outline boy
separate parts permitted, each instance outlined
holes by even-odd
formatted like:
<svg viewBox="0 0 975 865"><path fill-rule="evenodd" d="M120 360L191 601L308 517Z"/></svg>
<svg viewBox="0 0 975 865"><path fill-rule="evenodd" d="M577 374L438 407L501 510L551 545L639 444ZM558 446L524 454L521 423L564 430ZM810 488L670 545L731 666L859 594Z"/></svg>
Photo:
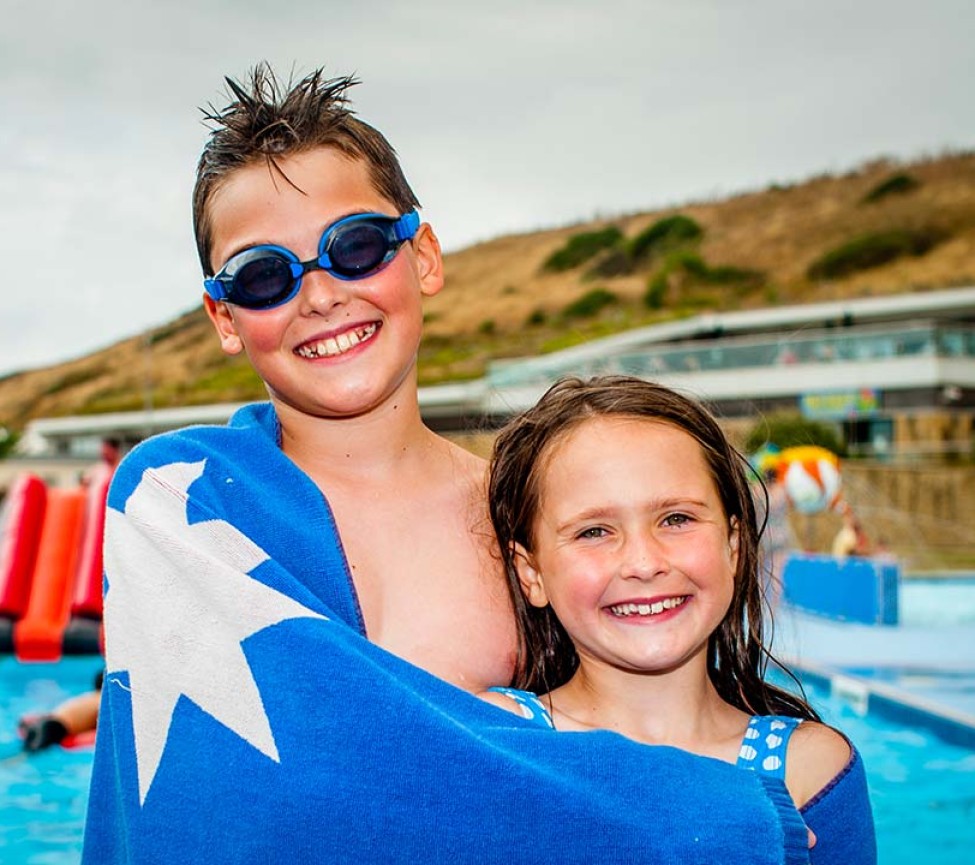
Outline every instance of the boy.
<svg viewBox="0 0 975 865"><path fill-rule="evenodd" d="M284 93L267 67L258 67L246 86L228 80L235 102L208 117L216 127L199 163L193 215L206 288L205 305L226 353L244 352L267 385L270 403L244 408L223 428L194 428L147 441L122 462L110 494L105 547L107 672L85 842L84 862L531 862L546 843L558 844L564 862L617 861L805 861L805 833L784 792L748 774L594 733L580 748L575 737L539 737L530 724L479 701L469 693L510 679L517 649L512 616L487 521L483 463L428 431L420 420L415 376L422 298L440 291L443 281L440 247L384 138L350 113L345 98L351 79L327 80L317 71ZM700 802L702 791L735 806L715 818L715 799ZM756 829L769 841L760 852L753 849Z"/></svg>

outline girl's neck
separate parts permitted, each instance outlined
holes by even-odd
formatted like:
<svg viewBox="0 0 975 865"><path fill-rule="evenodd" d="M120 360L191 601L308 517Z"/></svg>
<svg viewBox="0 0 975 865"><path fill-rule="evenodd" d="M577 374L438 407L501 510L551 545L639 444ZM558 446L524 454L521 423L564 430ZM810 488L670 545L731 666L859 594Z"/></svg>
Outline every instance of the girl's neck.
<svg viewBox="0 0 975 865"><path fill-rule="evenodd" d="M736 746L749 717L722 700L708 678L701 658L701 663L692 663L679 670L663 674L641 674L582 663L570 682L551 693L556 726L567 729L609 729L646 744L670 745L702 754L727 758L729 748Z"/></svg>

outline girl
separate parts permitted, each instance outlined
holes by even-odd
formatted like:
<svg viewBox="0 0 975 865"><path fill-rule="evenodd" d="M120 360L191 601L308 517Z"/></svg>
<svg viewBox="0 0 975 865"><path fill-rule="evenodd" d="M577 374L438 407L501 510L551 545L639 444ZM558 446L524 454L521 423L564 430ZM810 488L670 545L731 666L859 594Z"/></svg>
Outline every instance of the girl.
<svg viewBox="0 0 975 865"><path fill-rule="evenodd" d="M634 378L610 376L589 380L565 379L552 386L536 406L508 424L495 442L490 479L490 506L519 623L520 645L515 684L520 690L494 689L481 695L491 702L563 731L612 730L644 743L669 745L781 777L815 837L813 862L874 863L875 841L862 763L855 749L840 733L824 725L804 699L763 681L770 655L763 640L763 604L759 574L759 527L744 460L730 444L713 417L698 404L666 388Z"/></svg>

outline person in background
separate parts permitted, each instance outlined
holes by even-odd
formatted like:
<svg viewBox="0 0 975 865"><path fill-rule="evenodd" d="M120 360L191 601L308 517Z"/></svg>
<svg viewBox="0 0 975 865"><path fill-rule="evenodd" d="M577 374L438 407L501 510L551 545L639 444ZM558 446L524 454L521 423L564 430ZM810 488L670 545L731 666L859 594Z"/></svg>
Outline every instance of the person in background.
<svg viewBox="0 0 975 865"><path fill-rule="evenodd" d="M95 730L99 711L104 672L100 671L96 677L93 690L70 698L61 703L48 713L22 717L18 723L18 732L22 739L24 750L33 753L63 742L70 737L77 737Z"/></svg>
<svg viewBox="0 0 975 865"><path fill-rule="evenodd" d="M845 501L841 507L842 524L832 542L831 553L836 558L844 559L853 556L869 556L871 552L871 544L860 520L849 504Z"/></svg>
<svg viewBox="0 0 975 865"><path fill-rule="evenodd" d="M101 439L99 453L99 460L83 472L80 479L82 486L88 486L100 481L109 480L114 473L121 459L121 443L119 439L111 437Z"/></svg>

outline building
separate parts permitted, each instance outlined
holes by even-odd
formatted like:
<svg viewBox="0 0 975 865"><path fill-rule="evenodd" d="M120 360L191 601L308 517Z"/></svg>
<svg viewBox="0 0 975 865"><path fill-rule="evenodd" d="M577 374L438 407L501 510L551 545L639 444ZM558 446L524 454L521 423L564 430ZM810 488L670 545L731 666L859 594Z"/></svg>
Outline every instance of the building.
<svg viewBox="0 0 975 865"><path fill-rule="evenodd" d="M778 411L797 411L809 418L836 423L853 454L903 460L959 455L972 457L975 422L975 286L937 291L726 313L706 313L679 321L637 329L544 356L494 362L481 380L420 389L421 410L430 426L447 433L490 428L529 405L559 376L625 373L653 379L704 399L726 420L743 420ZM93 459L101 437L112 436L130 444L152 434L194 423L223 423L237 406L218 405L35 420L26 429L19 452L26 458Z"/></svg>

